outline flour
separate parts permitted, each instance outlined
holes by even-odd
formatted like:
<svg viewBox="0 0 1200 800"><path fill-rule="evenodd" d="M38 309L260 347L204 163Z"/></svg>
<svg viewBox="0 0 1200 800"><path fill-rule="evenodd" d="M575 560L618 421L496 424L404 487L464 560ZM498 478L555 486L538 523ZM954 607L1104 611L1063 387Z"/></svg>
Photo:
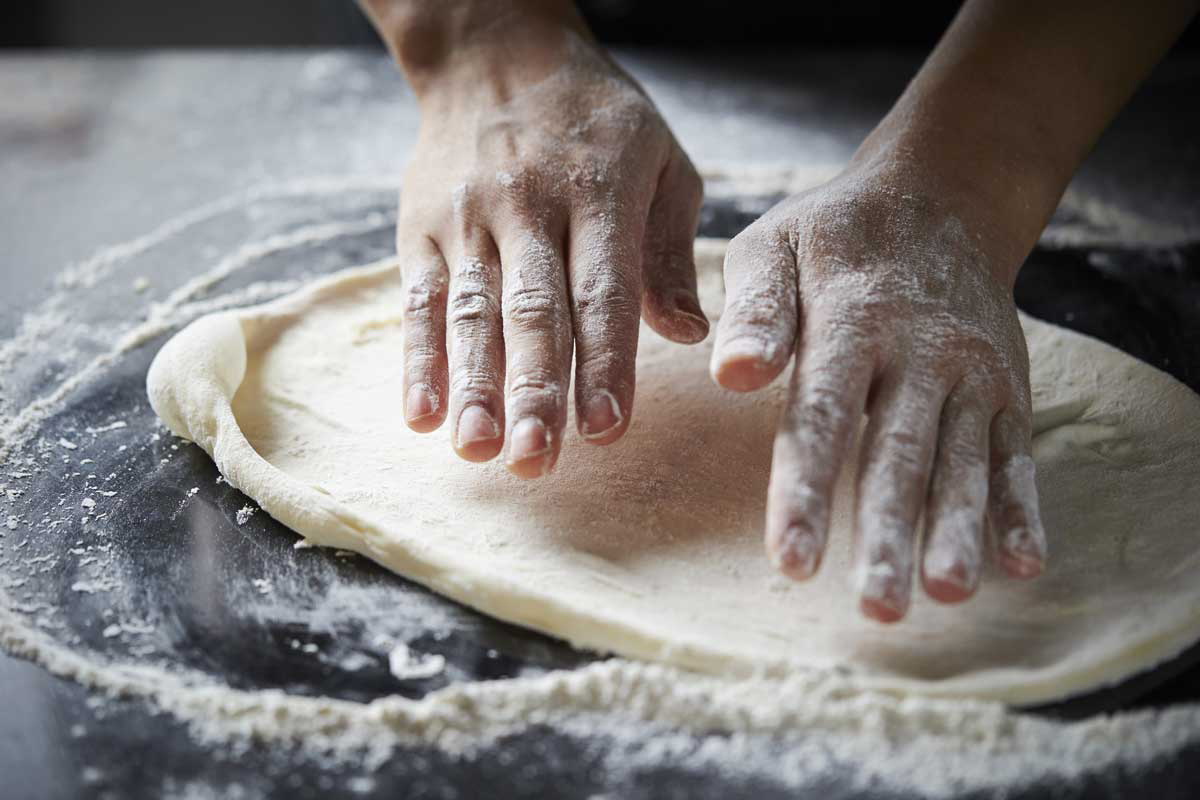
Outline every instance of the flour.
<svg viewBox="0 0 1200 800"><path fill-rule="evenodd" d="M139 697L185 721L200 742L226 743L250 739L293 745L317 759L351 760L364 757L369 765L382 765L398 747L429 744L466 758L500 738L538 723L589 738L597 736L613 740L613 772L636 768L625 761L631 748L642 766L675 755L746 775L777 774L787 785L802 786L837 763L854 765L853 781L861 789L880 782L934 796L999 787L1015 789L1033 779L1068 780L1108 768L1137 769L1198 740L1200 710L1190 706L1161 712L1138 712L1068 724L1014 714L995 704L923 700L860 692L832 673L797 674L783 681L724 682L654 665L614 660L536 678L453 685L416 701L392 697L361 704L324 698L291 697L277 691L247 692L154 667L86 660L21 623L0 604L0 645L60 675L116 697Z"/></svg>
<svg viewBox="0 0 1200 800"><path fill-rule="evenodd" d="M998 704L907 698L862 691L835 673L802 672L783 679L720 680L654 665L616 659L536 677L452 685L414 701L396 696L365 703L234 689L202 673L149 661L123 661L87 651L57 628L48 606L11 597L33 569L17 560L32 541L19 533L0 542L0 576L15 576L0 593L0 647L93 690L99 698L133 698L185 722L198 742L231 749L255 741L285 744L317 763L382 765L401 748L429 745L468 761L504 736L542 725L578 739L584 747L603 748L601 767L618 780L665 763L747 777L766 776L783 787L806 788L830 769L842 766L859 790L886 785L932 797L1016 787L1035 780L1069 780L1111 769L1135 771L1200 742L1200 708L1192 705L1063 723L1008 711ZM60 454L82 447L79 436L37 445L37 433L43 423L95 377L140 344L209 311L260 301L295 289L298 281L263 281L206 298L195 295L267 255L267 248L251 246L153 307L102 348L80 347L74 367L27 404L8 388L0 402L0 459L11 482L35 479ZM265 184L211 203L168 221L144 237L108 248L60 275L55 294L26 317L14 338L0 345L0 373L6 378L61 330L79 293L101 285L126 262L223 213L271 198L336 197L395 186L394 176ZM120 585L122 577L104 576L109 550L101 535L63 556L78 560L79 570L97 569L68 585L72 591L102 597ZM787 192L803 187L804 179L771 171L723 171L709 178L734 194ZM47 508L28 520L22 507L7 509L3 531L63 526L62 516L79 508L77 499L60 512ZM340 227L311 225L304 234L273 239L275 247L298 247L339 236ZM1134 218L1081 204L1081 209L1122 225L1121 238L1127 241L1131 230L1161 236ZM112 621L98 629L103 638L149 634L152 624ZM23 503L20 484L8 483L0 502ZM112 422L97 421L88 435L101 435ZM178 786L175 792L190 797L204 789ZM85 497L113 496L97 490L98 477ZM360 231L380 221L351 226Z"/></svg>
<svg viewBox="0 0 1200 800"><path fill-rule="evenodd" d="M398 680L424 679L432 677L442 672L445 667L445 658L437 654L422 654L413 652L405 643L399 643L392 648L388 655L389 670Z"/></svg>

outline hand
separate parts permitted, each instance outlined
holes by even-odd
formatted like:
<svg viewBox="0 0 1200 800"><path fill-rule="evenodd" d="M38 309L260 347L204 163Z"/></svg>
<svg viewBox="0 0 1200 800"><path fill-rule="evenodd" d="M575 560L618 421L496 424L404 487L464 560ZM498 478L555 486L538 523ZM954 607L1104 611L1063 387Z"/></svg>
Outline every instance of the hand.
<svg viewBox="0 0 1200 800"><path fill-rule="evenodd" d="M936 600L955 603L971 596L979 582L989 521L999 563L1012 577L1029 578L1042 571L1046 542L1039 515L1031 452L1031 406L1026 346L1011 293L1018 264L975 223L994 209L945 199L950 193L876 160L852 165L842 176L823 187L786 199L732 241L725 262L726 301L713 358L713 379L730 390L749 391L763 387L783 370L794 350L795 366L775 445L766 519L766 547L771 560L788 576L801 580L815 573L826 545L835 482L866 413L857 483L855 574L862 612L883 622L899 620L908 608L922 511L926 532L921 544L920 572L925 591Z"/></svg>
<svg viewBox="0 0 1200 800"><path fill-rule="evenodd" d="M557 458L566 421L573 349L575 358L575 399L579 432L588 443L607 445L624 434L632 414L639 315L661 336L690 344L704 339L709 326L698 303L692 248L703 187L696 171L643 91L579 32L562 25L534 26L504 19L478 35L437 78L416 82L423 112L419 138L404 179L397 239L406 289L404 370L405 420L421 433L438 428L449 413L456 453L473 462L494 458L507 438L506 464L519 477L536 477L549 471Z"/></svg>

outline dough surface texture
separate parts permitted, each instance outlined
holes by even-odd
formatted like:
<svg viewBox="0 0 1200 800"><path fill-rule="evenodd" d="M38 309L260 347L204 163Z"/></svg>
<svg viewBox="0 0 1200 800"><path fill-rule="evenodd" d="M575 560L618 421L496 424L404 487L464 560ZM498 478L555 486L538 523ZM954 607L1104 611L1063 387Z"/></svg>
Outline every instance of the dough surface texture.
<svg viewBox="0 0 1200 800"><path fill-rule="evenodd" d="M1031 356L1038 488L1050 547L1048 570L1037 581L1018 582L989 567L977 596L961 606L938 606L917 588L908 618L889 627L861 618L849 583L853 462L839 484L827 557L816 579L798 584L776 574L765 559L761 531L773 433L787 379L751 396L722 391L707 376L712 339L691 348L668 343L643 327L639 348L636 416L624 440L604 449L584 444L571 421L555 473L531 483L509 476L499 460L483 465L460 461L448 444L448 426L425 436L407 430L401 414L401 281L394 264L378 264L336 273L276 302L200 318L167 342L147 376L151 405L172 431L207 450L224 476L279 520L316 544L357 551L404 576L484 612L598 650L728 675L770 674L800 668L838 668L857 677L865 687L944 696L974 696L1021 704L1050 701L1114 683L1179 653L1200 637L1200 397L1167 375L1093 339L1022 316ZM722 307L722 240L696 242L702 304L714 319Z"/></svg>

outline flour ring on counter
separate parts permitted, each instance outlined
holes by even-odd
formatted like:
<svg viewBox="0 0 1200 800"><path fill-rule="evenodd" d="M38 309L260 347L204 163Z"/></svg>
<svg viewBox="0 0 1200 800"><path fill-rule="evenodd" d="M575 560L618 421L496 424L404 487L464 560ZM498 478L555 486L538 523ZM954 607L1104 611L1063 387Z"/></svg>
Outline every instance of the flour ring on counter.
<svg viewBox="0 0 1200 800"><path fill-rule="evenodd" d="M909 616L889 627L862 618L849 579L853 462L838 487L828 555L816 579L798 584L775 573L764 554L761 532L773 433L786 380L749 396L722 391L707 376L712 339L693 348L669 343L644 328L640 337L636 407L628 434L613 447L595 448L568 434L555 472L537 481L518 481L498 461L480 465L459 460L450 447L448 425L430 435L408 431L401 414L401 278L393 264L378 264L337 273L277 301L199 319L167 342L147 376L151 404L171 430L206 449L226 479L277 519L318 545L355 550L402 575L487 614L599 650L733 676L838 667L870 688L946 696L972 696L1022 704L1051 701L1114 683L1177 655L1200 636L1200 397L1169 376L1096 340L1025 317L1034 396L1037 481L1050 548L1048 567L1041 579L1019 582L990 567L976 596L963 605L941 606L917 591ZM715 318L722 306L723 241L699 240L696 249L702 305Z"/></svg>

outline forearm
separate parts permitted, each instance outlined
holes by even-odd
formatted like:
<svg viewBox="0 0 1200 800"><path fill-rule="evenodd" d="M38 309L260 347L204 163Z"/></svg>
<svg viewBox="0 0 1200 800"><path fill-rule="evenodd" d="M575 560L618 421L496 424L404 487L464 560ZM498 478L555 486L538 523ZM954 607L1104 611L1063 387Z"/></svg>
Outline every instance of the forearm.
<svg viewBox="0 0 1200 800"><path fill-rule="evenodd" d="M585 25L571 0L521 0L503 3L489 0L359 0L420 99L444 82L451 81L464 84L480 81L489 83L506 80L505 75L523 71L531 74L514 78L527 82L553 67L560 59L565 30L590 39Z"/></svg>
<svg viewBox="0 0 1200 800"><path fill-rule="evenodd" d="M1052 4L1012 0L969 0L897 105L860 148L855 160L892 159L899 169L919 170L954 201L958 193L984 199L991 212L975 226L1008 252L1010 279L1050 217L1068 181L1105 127L1184 28L1198 6L1195 0L1160 0L1150 3L1130 3L1119 0L1066 0Z"/></svg>

